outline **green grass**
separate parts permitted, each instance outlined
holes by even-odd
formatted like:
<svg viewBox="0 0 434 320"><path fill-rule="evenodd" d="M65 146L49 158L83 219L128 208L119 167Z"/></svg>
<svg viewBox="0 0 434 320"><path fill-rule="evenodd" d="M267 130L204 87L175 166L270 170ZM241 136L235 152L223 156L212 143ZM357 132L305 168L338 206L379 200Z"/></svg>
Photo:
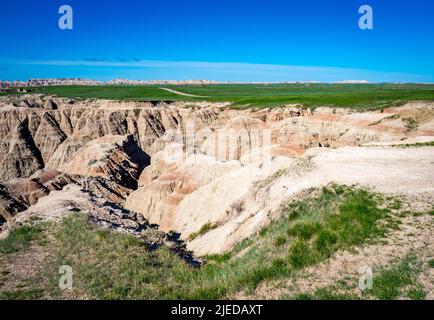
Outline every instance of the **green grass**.
<svg viewBox="0 0 434 320"><path fill-rule="evenodd" d="M27 289L29 290L8 291L4 291L0 292L0 300L33 300L40 299L43 295L43 290L41 289Z"/></svg>
<svg viewBox="0 0 434 320"><path fill-rule="evenodd" d="M389 268L381 270L378 274L374 274L373 288L366 291L366 294L370 294L381 300L392 300L403 294L401 290L408 286L415 286L415 278L418 273L420 268L414 256L409 255L398 264ZM417 286L410 289L407 294L410 298L417 299L423 299L425 295L422 289L418 286Z"/></svg>
<svg viewBox="0 0 434 320"><path fill-rule="evenodd" d="M307 242L303 240L298 239L293 242L289 251L289 255L288 257L290 265L295 268L299 269L303 267L311 265L318 261L317 257Z"/></svg>
<svg viewBox="0 0 434 320"><path fill-rule="evenodd" d="M275 240L275 246L279 247L284 245L287 241L287 238L283 236L278 236Z"/></svg>
<svg viewBox="0 0 434 320"><path fill-rule="evenodd" d="M30 226L24 225L12 231L6 239L0 240L0 253L7 254L27 249L31 245L32 241L34 241L40 238L42 230L39 226Z"/></svg>
<svg viewBox="0 0 434 320"><path fill-rule="evenodd" d="M323 229L318 233L317 237L314 242L314 246L316 251L320 254L324 256L329 256L333 253L335 249L334 249L338 240L338 236L337 236L336 232L325 229Z"/></svg>
<svg viewBox="0 0 434 320"><path fill-rule="evenodd" d="M282 299L287 300L357 300L360 298L353 294L336 293L336 291L332 288L318 288L313 294L303 293L298 294L294 296L286 296L282 297Z"/></svg>
<svg viewBox="0 0 434 320"><path fill-rule="evenodd" d="M423 300L425 299L427 294L421 285L416 286L416 287L409 290L408 294L407 294L410 299L415 300Z"/></svg>
<svg viewBox="0 0 434 320"><path fill-rule="evenodd" d="M263 280L274 280L297 275L297 270L324 260L337 250L361 244L386 232L387 228L386 223L381 223L388 215L388 209L380 209L381 199L365 190L336 186L332 186L323 189L316 195L288 205L283 217L273 222L257 234L236 245L232 251L221 255L209 256L205 265L198 269L190 267L164 247L150 252L141 240L129 235L102 230L91 224L84 215L74 214L64 219L59 227L44 229L44 233L51 232L55 240L48 244L51 254L46 263L43 274L37 275L44 285L37 286L38 280L29 281L34 288L44 289L44 296L62 297L57 285L59 277L58 268L62 265L71 265L74 273L74 288L79 295L85 293L85 298L100 299L216 299L227 298L241 290L251 294ZM316 297L333 298L332 293L319 292Z"/></svg>
<svg viewBox="0 0 434 320"><path fill-rule="evenodd" d="M301 221L301 222L294 224L289 230L288 228L288 233L290 236L297 237L301 238L305 240L309 240L316 233L321 229L321 225L317 222L313 221Z"/></svg>
<svg viewBox="0 0 434 320"><path fill-rule="evenodd" d="M198 232L194 232L189 235L189 240L191 241L200 236L201 236L214 229L217 228L217 225L209 223L208 223L204 225L203 225Z"/></svg>
<svg viewBox="0 0 434 320"><path fill-rule="evenodd" d="M293 222L288 231L289 235L295 238L289 249L289 263L294 268L300 268L314 264L327 258L340 249L346 249L363 243L370 238L383 236L387 230L387 226L379 224L378 220L383 220L390 217L389 210L379 208L380 200L364 189L344 189L338 186L324 189L320 197L289 205L288 219Z"/></svg>
<svg viewBox="0 0 434 320"><path fill-rule="evenodd" d="M34 88L34 93L52 94L64 97L77 98L119 99L124 100L155 101L171 101L176 100L191 101L206 100L218 102L231 102L238 107L260 107L281 106L287 104L300 104L312 108L320 106L351 107L362 110L379 109L390 106L399 105L411 100L434 100L434 85L426 84L272 84L268 85L254 84L223 84L225 85L171 86L163 86L185 93L208 97L206 98L196 98L177 95L158 88L162 86L55 86Z"/></svg>
<svg viewBox="0 0 434 320"><path fill-rule="evenodd" d="M434 141L428 141L430 142L425 142L410 144L406 144L394 145L394 147L405 148L422 147L430 146L434 146Z"/></svg>
<svg viewBox="0 0 434 320"><path fill-rule="evenodd" d="M168 101L181 100L180 96L160 89L154 86L49 86L47 87L36 87L32 93L39 93L53 95L70 98L93 99L104 99L127 100L150 101Z"/></svg>
<svg viewBox="0 0 434 320"><path fill-rule="evenodd" d="M188 93L198 95L208 96L221 101L233 101L236 105L267 106L282 105L290 103L298 103L303 104L308 107L314 107L328 105L340 107L373 108L380 108L385 105L399 104L409 100L432 100L434 97L434 86L430 85L414 85L410 84L406 85L382 84L376 85L372 84L364 85L357 84L353 85L331 84L275 84L271 85L221 85L199 86L178 86L177 90Z"/></svg>

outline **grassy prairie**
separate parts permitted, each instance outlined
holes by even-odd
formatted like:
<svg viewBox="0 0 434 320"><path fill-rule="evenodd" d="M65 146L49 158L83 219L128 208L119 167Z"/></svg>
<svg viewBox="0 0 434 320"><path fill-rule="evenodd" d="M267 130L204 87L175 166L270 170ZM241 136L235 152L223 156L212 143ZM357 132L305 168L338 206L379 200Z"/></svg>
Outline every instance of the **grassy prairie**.
<svg viewBox="0 0 434 320"><path fill-rule="evenodd" d="M331 257L337 250L350 248L380 238L396 224L384 199L363 189L334 186L315 191L308 199L290 204L283 210L283 217L272 223L254 236L238 244L231 252L221 255L208 256L206 265L198 269L191 268L164 248L148 252L141 240L128 235L101 230L90 224L85 215L73 215L63 220L57 228L50 227L44 230L53 240L45 244L51 253L38 275L26 280L22 290L2 292L0 282L0 298L45 297L63 297L57 286L59 265L71 265L74 271L74 283L73 296L101 299L216 299L230 297L240 291L251 292L264 280L273 280L296 276L298 271L308 266L314 265ZM5 243L0 240L4 252L26 251L29 247L28 242L35 237L28 231L18 229L18 233ZM379 281L382 287L374 294L381 298L396 298L396 289L384 287L390 277L396 279L396 273L404 272L406 285L413 281L406 266L385 274ZM325 291L317 293L314 298L329 298L334 295ZM414 296L421 297L421 292L415 291ZM395 283L396 288L401 284Z"/></svg>
<svg viewBox="0 0 434 320"><path fill-rule="evenodd" d="M199 98L183 96L168 92L160 89L161 86L58 86L33 88L35 93L51 94L63 97L112 99L150 101L172 101L176 100L189 101L207 100L217 102L231 102L236 107L261 107L280 106L293 103L304 105L311 108L321 106L350 107L363 110L378 109L394 105L398 105L411 100L434 100L434 85L426 84L268 84L224 84L220 85L209 85L163 86L184 93L207 97Z"/></svg>
<svg viewBox="0 0 434 320"><path fill-rule="evenodd" d="M180 100L180 96L166 91L153 86L51 86L47 87L42 87L34 88L33 93L40 93L52 95L56 95L60 97L77 98L87 99L88 98L123 100L155 101L165 101Z"/></svg>
<svg viewBox="0 0 434 320"><path fill-rule="evenodd" d="M198 87L192 87L186 86L177 88L177 90L191 94L207 96L223 101L233 101L236 105L267 106L282 105L290 103L299 103L308 107L327 106L366 108L378 108L393 104L399 104L409 100L434 100L434 85L415 85L409 84L405 85L379 84L291 84L256 85L213 85Z"/></svg>

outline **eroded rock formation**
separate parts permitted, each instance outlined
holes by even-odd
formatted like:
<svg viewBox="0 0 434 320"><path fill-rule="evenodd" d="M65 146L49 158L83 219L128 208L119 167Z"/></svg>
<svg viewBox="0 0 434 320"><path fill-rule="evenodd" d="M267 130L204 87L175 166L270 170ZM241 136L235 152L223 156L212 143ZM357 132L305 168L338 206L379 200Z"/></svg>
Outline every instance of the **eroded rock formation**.
<svg viewBox="0 0 434 320"><path fill-rule="evenodd" d="M305 189L332 182L371 184L392 192L413 190L418 184L418 191L432 196L434 192L433 148L421 148L411 152L390 145L434 140L434 103L410 103L402 107L362 113L347 109L319 108L312 110L294 106L257 110L234 110L225 104L207 103L154 103L64 99L34 95L18 97L1 97L0 105L0 228L28 215L37 213L55 203L59 210L72 207L89 211L96 221L109 221L112 227L122 222L117 218L128 215L134 230L140 230L140 219L159 225L161 230L180 232L182 238L189 241L189 247L199 254L219 253L229 249L240 240L255 232L279 215L279 205ZM80 195L72 206L68 199L68 193L61 190L68 190Z"/></svg>

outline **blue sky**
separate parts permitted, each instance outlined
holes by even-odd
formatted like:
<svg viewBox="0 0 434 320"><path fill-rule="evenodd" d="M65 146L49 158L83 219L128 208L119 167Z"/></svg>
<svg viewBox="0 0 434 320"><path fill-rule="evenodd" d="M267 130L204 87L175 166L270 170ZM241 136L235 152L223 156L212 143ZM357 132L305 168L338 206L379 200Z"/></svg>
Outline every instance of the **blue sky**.
<svg viewBox="0 0 434 320"><path fill-rule="evenodd" d="M18 0L0 2L0 79L8 80L49 77L78 77L108 80L115 78L146 79L205 79L227 81L328 81L356 80L407 82L434 82L434 0L310 0L299 1L283 0L126 0L122 1L106 0ZM74 29L63 31L58 28L58 8L64 4L71 5L74 11ZM364 4L371 5L374 11L374 30L361 30L358 26L359 15L358 8Z"/></svg>

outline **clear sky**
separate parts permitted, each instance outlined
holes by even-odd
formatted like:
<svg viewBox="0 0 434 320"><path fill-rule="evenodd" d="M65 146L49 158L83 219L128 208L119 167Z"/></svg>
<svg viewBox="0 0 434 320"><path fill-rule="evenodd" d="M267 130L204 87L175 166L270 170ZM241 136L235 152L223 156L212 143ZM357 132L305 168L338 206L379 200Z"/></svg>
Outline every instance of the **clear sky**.
<svg viewBox="0 0 434 320"><path fill-rule="evenodd" d="M242 81L330 81L355 80L410 82L434 82L434 0L217 0L15 0L0 2L0 80L57 77L78 77L108 80L115 78L146 79L200 79ZM58 8L64 4L71 5L74 11L73 30L60 30L58 26ZM358 25L359 16L358 9L363 4L371 5L374 12L374 30L361 30Z"/></svg>

